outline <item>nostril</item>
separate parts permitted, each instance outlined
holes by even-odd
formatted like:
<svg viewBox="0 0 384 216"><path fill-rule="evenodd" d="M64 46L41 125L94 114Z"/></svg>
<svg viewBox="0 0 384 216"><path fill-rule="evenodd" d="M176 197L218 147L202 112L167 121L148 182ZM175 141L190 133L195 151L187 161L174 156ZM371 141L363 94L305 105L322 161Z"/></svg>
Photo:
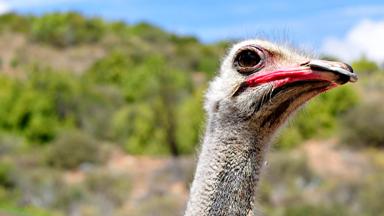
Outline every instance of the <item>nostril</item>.
<svg viewBox="0 0 384 216"><path fill-rule="evenodd" d="M345 65L346 69L353 73L354 73L352 66L348 65L350 64L342 63Z"/></svg>

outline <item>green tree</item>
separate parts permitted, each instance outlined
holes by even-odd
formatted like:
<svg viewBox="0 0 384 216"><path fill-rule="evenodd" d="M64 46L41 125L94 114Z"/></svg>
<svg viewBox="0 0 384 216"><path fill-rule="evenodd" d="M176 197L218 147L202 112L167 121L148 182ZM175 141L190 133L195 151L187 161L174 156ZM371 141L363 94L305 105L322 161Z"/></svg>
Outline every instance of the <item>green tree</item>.
<svg viewBox="0 0 384 216"><path fill-rule="evenodd" d="M349 146L362 147L366 146L382 148L384 147L384 114L384 106L382 101L371 101L360 104L349 112L347 114L343 119L343 124L342 137L345 144Z"/></svg>
<svg viewBox="0 0 384 216"><path fill-rule="evenodd" d="M339 119L348 111L352 109L356 106L359 99L356 91L351 86L343 86L323 94L311 101L298 115L292 122L292 124L282 132L282 136L278 139L278 146L282 148L290 148L296 146L304 140L314 137L326 137L332 135L339 128L340 124Z"/></svg>
<svg viewBox="0 0 384 216"><path fill-rule="evenodd" d="M97 18L88 19L77 13L71 12L69 13L51 13L44 15L41 17L36 18L32 24L31 31L31 36L34 41L50 44L54 46L61 47L71 46L82 43L90 43L97 42L103 36L105 28L104 23L101 19Z"/></svg>
<svg viewBox="0 0 384 216"><path fill-rule="evenodd" d="M366 74L370 74L379 70L379 68L377 64L375 62L368 59L364 56L358 60L353 62L352 65L352 66L357 73Z"/></svg>
<svg viewBox="0 0 384 216"><path fill-rule="evenodd" d="M196 150L197 147L200 142L200 138L203 132L204 115L203 104L203 97L204 89L201 88L194 91L192 95L184 100L180 105L177 111L177 125L176 132L178 145L181 152L185 154L192 153Z"/></svg>
<svg viewBox="0 0 384 216"><path fill-rule="evenodd" d="M80 132L62 132L60 136L50 145L48 151L46 155L46 160L49 165L57 168L70 169L74 169L79 167L83 163L96 163L100 162L102 158L100 150L97 141L93 139L85 134Z"/></svg>
<svg viewBox="0 0 384 216"><path fill-rule="evenodd" d="M112 79L110 83L114 83L118 85L125 96L127 103L125 107L115 115L114 122L117 137L121 140L121 136L126 137L126 147L129 152L136 153L142 153L147 148L149 153L156 149L164 153L164 146L168 146L168 151L173 155L179 155L180 151L178 145L176 130L178 126L177 115L179 105L190 93L192 87L190 78L188 73L173 69L166 64L164 58L155 55L147 58L138 65L133 65L128 68L124 67L125 63L120 57L114 56L112 61L107 60L99 64L106 65L111 64L108 71L115 72L120 79ZM145 147L149 145L157 145L158 147ZM95 69L92 73L96 74L97 69ZM124 123L128 126L124 130Z"/></svg>
<svg viewBox="0 0 384 216"><path fill-rule="evenodd" d="M0 16L0 32L7 32L5 31L11 32L15 32L28 33L30 29L31 21L31 17L25 16L21 16L14 13L7 13Z"/></svg>
<svg viewBox="0 0 384 216"><path fill-rule="evenodd" d="M164 59L158 56L154 56L147 59L145 63L134 70L133 73L128 74L125 87L126 94L135 101L145 102L150 107L153 114L152 125L156 128L161 128L161 130L157 130L160 137L163 137L163 142L158 143L165 143L169 148L170 153L175 156L180 154L176 137L177 118L176 110L180 102L188 93L190 82L189 78L185 72L175 70L166 66Z"/></svg>

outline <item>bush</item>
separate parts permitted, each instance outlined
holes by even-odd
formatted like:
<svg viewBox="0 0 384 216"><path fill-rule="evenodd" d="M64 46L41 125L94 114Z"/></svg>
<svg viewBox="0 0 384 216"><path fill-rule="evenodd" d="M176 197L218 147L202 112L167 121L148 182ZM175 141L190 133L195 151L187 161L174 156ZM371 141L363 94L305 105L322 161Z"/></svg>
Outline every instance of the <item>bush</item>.
<svg viewBox="0 0 384 216"><path fill-rule="evenodd" d="M169 195L158 195L160 196L155 196L151 197L144 202L140 203L133 212L132 216L153 215L162 215L173 216L182 215L184 209L180 208L182 205L180 204L180 200L178 200L174 197Z"/></svg>
<svg viewBox="0 0 384 216"><path fill-rule="evenodd" d="M84 134L79 132L66 132L68 133L63 133L52 143L47 152L46 159L47 163L51 166L59 168L67 169L71 169L78 168L81 164L86 163L99 163L102 159L102 155L100 149L97 142L91 138Z"/></svg>
<svg viewBox="0 0 384 216"><path fill-rule="evenodd" d="M169 41L171 37L171 35L161 29L160 28L150 24L149 23L141 22L129 28L129 32L131 35L140 36L140 38L145 40L152 44L160 44Z"/></svg>
<svg viewBox="0 0 384 216"><path fill-rule="evenodd" d="M349 209L344 206L346 204L334 199L334 197L341 194L345 196L343 192L337 191L333 194L326 194L326 183L333 182L332 180L328 181L324 181L319 175L314 172L306 160L305 156L297 152L271 152L267 169L261 179L257 194L260 201L261 206L265 207L265 215L280 216L291 216L312 215L316 216L339 215L349 215ZM338 181L334 184L344 186L345 182L341 183Z"/></svg>
<svg viewBox="0 0 384 216"><path fill-rule="evenodd" d="M272 162L268 166L268 172L266 172L265 177L267 181L264 183L273 184L275 185L281 182L282 179L289 181L291 183L297 182L298 179L305 185L318 180L317 176L313 173L309 166L308 166L306 158L301 155L297 155L291 154L288 155L284 152L277 153L271 154L270 161Z"/></svg>
<svg viewBox="0 0 384 216"><path fill-rule="evenodd" d="M131 60L129 56L123 53L119 52L113 52L105 57L100 59L93 64L87 72L86 76L94 81L98 83L110 83L114 84L123 85L123 81L125 76L127 76L130 71L128 70L132 70L133 65Z"/></svg>
<svg viewBox="0 0 384 216"><path fill-rule="evenodd" d="M94 172L89 175L84 183L84 186L89 193L100 196L112 203L116 205L123 205L130 195L132 188L132 184L130 176L124 175L118 175L100 170L95 172Z"/></svg>
<svg viewBox="0 0 384 216"><path fill-rule="evenodd" d="M288 149L296 146L302 142L300 141L316 137L326 137L335 133L340 125L339 120L346 112L354 107L359 100L357 93L351 86L343 86L326 93L322 94L308 103L308 106L305 107L292 122L287 129L283 130L282 134L277 143L278 148Z"/></svg>
<svg viewBox="0 0 384 216"><path fill-rule="evenodd" d="M178 142L181 153L188 154L195 152L196 149L199 144L201 135L203 134L203 126L205 114L203 108L203 90L198 90L192 94L190 98L186 99L178 108L177 119L176 137Z"/></svg>
<svg viewBox="0 0 384 216"><path fill-rule="evenodd" d="M348 113L343 120L343 129L342 138L344 144L351 146L360 147L367 146L384 148L384 114L384 106L383 101L372 101L360 105L355 108Z"/></svg>
<svg viewBox="0 0 384 216"><path fill-rule="evenodd" d="M304 204L301 205L291 206L286 209L284 215L287 216L309 216L307 215L316 216L332 216L330 215L339 216L345 216L349 215L346 209L342 206L330 206L332 207L324 206Z"/></svg>
<svg viewBox="0 0 384 216"><path fill-rule="evenodd" d="M24 16L20 16L14 13L8 13L0 16L0 32L5 32L7 31L12 32L16 32L27 33L29 30L31 22L29 21L31 20L30 17Z"/></svg>
<svg viewBox="0 0 384 216"><path fill-rule="evenodd" d="M22 207L14 205L9 205L0 203L0 211L1 215L8 216L62 216L62 214L60 214L54 211L42 208L30 206Z"/></svg>
<svg viewBox="0 0 384 216"><path fill-rule="evenodd" d="M64 109L60 95L73 90L73 80L69 78L71 76L61 76L55 75L50 71L38 71L28 73L30 77L26 80L20 80L4 77L0 78L0 99L0 128L6 131L11 131L24 136L29 141L36 143L45 143L51 141L56 135L58 128L66 126L71 120L69 116L65 116L63 112L59 112L59 109Z"/></svg>
<svg viewBox="0 0 384 216"><path fill-rule="evenodd" d="M382 200L384 196L384 186L380 183L384 181L384 176L381 172L366 178L362 185L360 185L358 197L358 203L360 204L361 208L361 212L364 212L364 215L370 216L374 216L378 215L379 212L384 212L384 205L382 204Z"/></svg>
<svg viewBox="0 0 384 216"><path fill-rule="evenodd" d="M36 18L32 24L31 34L32 40L39 42L46 43L55 46L59 47L63 47L75 45L82 43L91 43L96 42L103 36L105 27L103 21L97 18L89 19L84 17L79 14L71 12L73 13L55 13L47 14L41 17Z"/></svg>
<svg viewBox="0 0 384 216"><path fill-rule="evenodd" d="M379 70L379 68L377 64L373 61L370 60L363 56L363 57L356 61L352 63L352 65L353 69L359 73L364 75L367 74L371 74Z"/></svg>
<svg viewBox="0 0 384 216"><path fill-rule="evenodd" d="M6 163L0 161L0 188L3 187L7 189L13 188L15 186L14 182L12 178L12 167L10 164Z"/></svg>
<svg viewBox="0 0 384 216"><path fill-rule="evenodd" d="M7 132L13 132L24 137L29 143L38 144L48 143L54 139L60 130L77 128L85 131L89 134L101 139L106 139L111 138L109 123L110 117L124 102L122 94L115 88L106 88L98 86L91 82L75 75L69 73L53 71L49 69L43 69L36 67L32 67L27 75L27 80L20 80L4 76L0 76L0 130Z"/></svg>
<svg viewBox="0 0 384 216"><path fill-rule="evenodd" d="M164 128L160 127L156 121L156 114L151 106L145 103L138 103L136 104L132 104L117 112L113 119L113 127L115 132L115 136L119 138L124 144L125 149L132 154L149 154L153 155L160 154L166 154L169 152L167 143L166 142L166 137Z"/></svg>

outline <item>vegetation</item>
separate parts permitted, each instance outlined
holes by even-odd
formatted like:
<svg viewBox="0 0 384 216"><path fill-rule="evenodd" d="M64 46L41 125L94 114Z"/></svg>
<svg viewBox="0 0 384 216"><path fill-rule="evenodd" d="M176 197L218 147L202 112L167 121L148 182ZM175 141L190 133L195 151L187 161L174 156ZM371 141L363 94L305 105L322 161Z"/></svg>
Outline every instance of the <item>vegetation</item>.
<svg viewBox="0 0 384 216"><path fill-rule="evenodd" d="M110 215L123 206L132 188L130 177L107 173L94 168L104 165L111 152L118 151L136 155L169 155L176 156L192 154L196 151L203 129L204 113L202 109L203 95L208 81L215 73L218 68L220 58L230 43L203 44L193 37L172 34L148 23L130 25L123 22L107 22L97 17L89 18L77 13L52 13L40 16L22 16L15 14L0 15L0 38L11 35L14 40L7 39L10 49L0 53L0 213L19 215L69 215L74 208L79 215ZM297 117L284 131L274 147L288 151L300 146L305 140L334 137L339 131L343 131L342 141L350 147L384 147L383 131L384 125L382 99L384 71L375 63L363 57L352 65L362 77L357 87L342 87L320 96L299 112ZM292 205L288 202L281 208L277 208L271 199L271 185L263 184L261 198L271 215L360 215L341 208L349 203L338 202L322 205L304 202L297 181L309 186L323 180L307 167L304 159L285 159L280 156L267 179L275 185L282 183L289 191L288 200L299 200ZM174 212L169 208L182 212L181 202L168 194L163 196L156 190L157 196L147 198L148 202L137 209L137 215L152 215L156 209L166 206L158 211L168 215ZM358 192L362 199L356 204L365 215L375 215L374 211L382 211L380 203L373 201L382 199L383 193L375 194L371 182L382 177L374 175L373 179L350 187L367 189ZM75 184L62 181L64 173L78 172L86 173L84 179ZM75 71L76 60L81 57L83 63ZM59 58L53 57L55 53L59 53ZM371 97L361 97L367 93Z"/></svg>
<svg viewBox="0 0 384 216"><path fill-rule="evenodd" d="M337 131L340 126L339 120L343 118L345 113L355 106L359 100L357 93L351 86L344 86L333 90L316 98L302 111L288 128L283 133L277 144L279 148L289 149L298 145L304 141L313 138L320 138L329 137Z"/></svg>
<svg viewBox="0 0 384 216"><path fill-rule="evenodd" d="M62 133L51 145L48 151L46 158L48 165L59 168L71 169L78 168L81 164L88 163L97 163L101 161L101 150L98 146L95 140L89 137L85 136L85 134L79 133ZM76 149L76 151L73 150Z"/></svg>
<svg viewBox="0 0 384 216"><path fill-rule="evenodd" d="M368 176L353 179L343 178L325 174L320 175L308 166L309 164L304 156L295 152L285 153L270 154L270 163L268 166L269 172L261 179L259 191L259 201L264 208L263 212L267 215L278 216L293 215L291 216L312 215L324 216L333 215L358 215L375 216L384 210L379 198L383 197L383 187L377 183L383 180L383 165L371 171L365 172ZM353 162L354 168L363 169L359 163ZM380 152L376 157L382 157L384 153ZM375 168L377 162L373 162ZM332 167L329 163L326 167Z"/></svg>
<svg viewBox="0 0 384 216"><path fill-rule="evenodd" d="M97 18L88 19L76 13L67 13L63 14L57 13L49 14L42 17L36 19L32 22L31 27L31 35L32 39L38 42L47 43L55 46L62 47L71 46L82 43L93 43L99 41L102 36L105 29L104 24L102 20Z"/></svg>
<svg viewBox="0 0 384 216"><path fill-rule="evenodd" d="M224 52L227 43L208 45L201 44L194 37L182 37L165 32L158 28L146 23L128 25L120 22L108 23L98 18L87 18L75 13L53 13L38 17L24 17L13 14L3 15L0 19L3 31L20 32L33 43L44 43L55 48L65 49L83 44L93 44L102 48L106 54L101 58L94 60L88 69L79 74L64 71L60 69L20 60L17 66L27 79L3 75L0 78L1 85L0 128L1 133L13 133L24 137L30 145L53 143L62 130L77 130L90 136L109 142L120 144L127 152L137 154L170 154L175 155L192 153L195 149L202 131L202 122L204 114L202 110L202 94L207 81L218 67L219 58ZM356 91L350 87L343 87L323 95L311 103L299 116L292 126L287 128L278 142L278 148L289 149L307 139L314 137L329 137L339 128L339 118L359 101ZM365 59L356 62L354 66L365 71L377 70L378 66ZM25 55L13 59L26 59Z"/></svg>

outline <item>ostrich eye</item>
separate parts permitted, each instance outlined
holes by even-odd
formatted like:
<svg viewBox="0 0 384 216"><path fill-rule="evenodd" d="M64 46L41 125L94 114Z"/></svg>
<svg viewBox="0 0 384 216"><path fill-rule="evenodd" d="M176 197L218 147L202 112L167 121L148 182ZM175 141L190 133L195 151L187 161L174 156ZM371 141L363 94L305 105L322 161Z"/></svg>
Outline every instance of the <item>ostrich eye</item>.
<svg viewBox="0 0 384 216"><path fill-rule="evenodd" d="M240 67L252 67L258 64L260 61L261 60L259 55L255 52L250 50L244 50L246 51L242 51L238 56L238 63Z"/></svg>
<svg viewBox="0 0 384 216"><path fill-rule="evenodd" d="M260 69L261 69L263 60L262 52L256 48L254 47L249 47L247 48L242 50L238 52L235 59L234 64L235 67L239 73L245 73L247 74L252 73Z"/></svg>

